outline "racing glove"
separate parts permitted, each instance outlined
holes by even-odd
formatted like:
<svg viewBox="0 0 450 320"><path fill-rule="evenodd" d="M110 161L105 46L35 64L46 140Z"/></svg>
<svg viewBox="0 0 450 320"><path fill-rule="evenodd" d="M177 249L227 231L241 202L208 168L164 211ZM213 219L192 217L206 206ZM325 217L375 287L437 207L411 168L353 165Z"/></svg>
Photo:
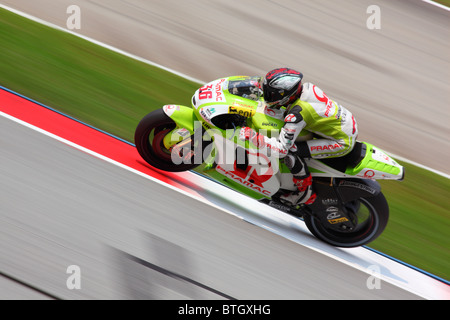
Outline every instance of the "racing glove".
<svg viewBox="0 0 450 320"><path fill-rule="evenodd" d="M265 145L265 136L258 133L252 129L248 127L242 127L239 134L239 139L243 141L249 141L253 143L256 147L263 148Z"/></svg>

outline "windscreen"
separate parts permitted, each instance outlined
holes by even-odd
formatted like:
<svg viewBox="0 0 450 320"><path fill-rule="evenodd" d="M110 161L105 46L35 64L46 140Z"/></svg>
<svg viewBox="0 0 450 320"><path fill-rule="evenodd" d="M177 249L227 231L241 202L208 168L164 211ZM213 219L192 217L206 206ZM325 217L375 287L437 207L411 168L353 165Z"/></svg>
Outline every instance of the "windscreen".
<svg viewBox="0 0 450 320"><path fill-rule="evenodd" d="M228 86L228 91L232 94L240 96L244 98L250 99L254 101L258 101L263 93L261 83L261 77L253 76L255 77L240 77L236 79L230 80Z"/></svg>

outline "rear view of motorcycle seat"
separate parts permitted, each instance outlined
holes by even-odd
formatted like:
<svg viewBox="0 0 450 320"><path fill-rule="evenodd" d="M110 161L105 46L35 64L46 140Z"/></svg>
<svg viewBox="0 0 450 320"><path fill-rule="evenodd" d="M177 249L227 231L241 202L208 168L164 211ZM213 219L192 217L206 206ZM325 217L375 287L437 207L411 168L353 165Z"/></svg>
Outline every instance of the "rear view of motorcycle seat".
<svg viewBox="0 0 450 320"><path fill-rule="evenodd" d="M348 154L342 157L332 158L320 159L320 161L329 166L341 172L345 172L348 166L352 167L356 167L364 158L366 154L367 150L366 144L360 142L356 142L354 147L352 151Z"/></svg>

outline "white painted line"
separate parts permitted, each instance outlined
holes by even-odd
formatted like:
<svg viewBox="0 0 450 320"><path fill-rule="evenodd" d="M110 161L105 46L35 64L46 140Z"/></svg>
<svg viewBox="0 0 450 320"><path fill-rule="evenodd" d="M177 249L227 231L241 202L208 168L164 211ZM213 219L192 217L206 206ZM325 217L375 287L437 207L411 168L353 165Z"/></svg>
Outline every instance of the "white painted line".
<svg viewBox="0 0 450 320"><path fill-rule="evenodd" d="M309 231L304 223L298 219L285 213L281 212L246 196L238 193L228 188L215 185L210 187L204 185L205 181L201 184L210 192L214 192L215 197L219 199L233 199L233 203L238 204L242 209L239 213L243 219L271 232L279 235L285 238L356 269L413 293L426 299L437 300L446 300L450 299L450 287L444 283L412 268L367 249L363 247L351 248L339 248L331 246L311 236ZM377 275L372 275L372 266L378 267L381 272ZM237 211L235 206L229 210Z"/></svg>
<svg viewBox="0 0 450 320"><path fill-rule="evenodd" d="M180 193L211 206L217 209L238 217L242 219L243 218L236 215L236 214L214 204L201 197L197 196L192 193L187 192L155 178L142 172L132 168L84 147L56 135L26 122L22 120L0 111L0 115L6 118L24 126L47 136L61 142L90 155L105 161L122 168L132 172L140 176L148 179L163 186L167 187L172 190Z"/></svg>
<svg viewBox="0 0 450 320"><path fill-rule="evenodd" d="M389 151L385 151L396 160L402 161L410 164L420 168L429 171L446 178L449 179L450 179L450 175L445 173L426 166L421 164L405 158L388 152Z"/></svg>
<svg viewBox="0 0 450 320"><path fill-rule="evenodd" d="M433 5L442 9L447 10L445 11L450 11L450 8L446 6L439 3L433 2L435 1L427 0L422 0L422 1Z"/></svg>

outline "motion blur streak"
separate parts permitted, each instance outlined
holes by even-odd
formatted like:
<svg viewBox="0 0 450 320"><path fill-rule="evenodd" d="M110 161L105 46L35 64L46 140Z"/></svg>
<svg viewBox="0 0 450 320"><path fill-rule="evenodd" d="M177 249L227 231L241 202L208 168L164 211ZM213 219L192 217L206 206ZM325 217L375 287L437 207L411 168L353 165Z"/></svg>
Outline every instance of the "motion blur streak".
<svg viewBox="0 0 450 320"><path fill-rule="evenodd" d="M447 161L450 142L448 138L448 83L450 66L448 54L450 48L448 23L450 12L419 0L403 1L378 0L314 1L303 0L299 1L283 0L258 2L234 0L149 1L135 0L121 1L81 0L1 0L4 4L65 28L67 18L66 9L74 3L81 8L82 19L79 33L130 53L203 81L207 81L235 74L261 75L275 67L286 66L301 69L307 81L315 83L325 90L327 94L349 108L356 116L360 129L360 140L369 141L387 151L445 173L450 174ZM380 8L381 30L369 30L366 26L368 7L375 4Z"/></svg>

